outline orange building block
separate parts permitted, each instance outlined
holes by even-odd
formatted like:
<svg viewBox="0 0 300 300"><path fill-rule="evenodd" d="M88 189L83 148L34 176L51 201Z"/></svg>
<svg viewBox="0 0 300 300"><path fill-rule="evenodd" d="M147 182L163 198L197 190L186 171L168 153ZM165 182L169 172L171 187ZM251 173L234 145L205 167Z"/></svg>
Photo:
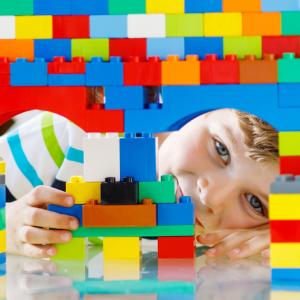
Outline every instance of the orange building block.
<svg viewBox="0 0 300 300"><path fill-rule="evenodd" d="M195 85L200 84L200 63L199 59L197 55L187 55L185 60L180 60L179 57L180 56L172 55L167 57L167 60L162 62L162 85Z"/></svg>
<svg viewBox="0 0 300 300"><path fill-rule="evenodd" d="M144 199L143 204L129 205L96 205L94 201L89 202L83 206L83 227L129 227L133 226L138 227L151 227L156 226L156 205L152 203L152 199Z"/></svg>
<svg viewBox="0 0 300 300"><path fill-rule="evenodd" d="M245 59L240 61L240 83L243 84L272 83L278 83L278 70L277 61L275 60L275 56L270 54L266 54L262 60L257 60L254 55L246 56Z"/></svg>
<svg viewBox="0 0 300 300"><path fill-rule="evenodd" d="M261 1L263 0L223 0L223 12L260 12L261 10Z"/></svg>
<svg viewBox="0 0 300 300"><path fill-rule="evenodd" d="M17 58L26 58L30 60L34 59L34 41L32 40L0 40L0 57L7 57L11 60L15 60Z"/></svg>
<svg viewBox="0 0 300 300"><path fill-rule="evenodd" d="M281 35L281 14L278 12L267 12L265 13L244 13L242 19L243 35L250 36L277 36Z"/></svg>

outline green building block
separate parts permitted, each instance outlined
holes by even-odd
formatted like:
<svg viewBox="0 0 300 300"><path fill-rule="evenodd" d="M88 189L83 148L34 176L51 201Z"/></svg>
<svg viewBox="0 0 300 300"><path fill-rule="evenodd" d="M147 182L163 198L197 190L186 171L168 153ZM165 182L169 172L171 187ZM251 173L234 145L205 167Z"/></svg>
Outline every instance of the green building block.
<svg viewBox="0 0 300 300"><path fill-rule="evenodd" d="M300 17L300 12L296 11L290 12L281 12L282 35L299 35L300 33L300 21L299 23Z"/></svg>
<svg viewBox="0 0 300 300"><path fill-rule="evenodd" d="M300 60L299 58L295 58L295 54L293 53L283 53L283 58L278 60L278 79L279 83L296 83L300 82Z"/></svg>
<svg viewBox="0 0 300 300"><path fill-rule="evenodd" d="M6 228L6 221L5 217L6 219L5 212L5 208L1 208L3 209L0 209L0 230L2 230Z"/></svg>
<svg viewBox="0 0 300 300"><path fill-rule="evenodd" d="M168 175L165 175L161 176L161 180L159 183L158 181L154 182L140 182L139 185L139 203L141 203L143 199L152 199L153 203L174 203L176 202L175 191L175 183L174 179L172 175L166 174Z"/></svg>
<svg viewBox="0 0 300 300"><path fill-rule="evenodd" d="M279 132L279 156L300 156L300 132Z"/></svg>
<svg viewBox="0 0 300 300"><path fill-rule="evenodd" d="M57 254L52 258L55 260L84 260L85 258L85 238L81 237L80 238L76 238L72 237L74 238L69 242L65 244L57 244L56 246L57 250Z"/></svg>
<svg viewBox="0 0 300 300"><path fill-rule="evenodd" d="M137 14L145 14L146 12L146 0L125 0L127 1L119 0L109 0L109 14L112 15L118 15Z"/></svg>
<svg viewBox="0 0 300 300"><path fill-rule="evenodd" d="M96 56L101 57L105 60L108 60L109 56L109 40L107 39L72 39L72 57L75 57L80 56L84 57L86 61L90 61L92 57Z"/></svg>
<svg viewBox="0 0 300 300"><path fill-rule="evenodd" d="M250 55L254 55L259 60L262 56L262 39L263 38L254 36L254 37L250 36L252 37L224 37L223 41L224 55L224 56L228 54L235 54L237 55L239 59L243 59L245 56Z"/></svg>
<svg viewBox="0 0 300 300"><path fill-rule="evenodd" d="M203 15L201 14L170 14L166 15L166 33L167 37L196 37L203 36Z"/></svg>
<svg viewBox="0 0 300 300"><path fill-rule="evenodd" d="M193 236L195 232L194 225L176 225L164 226L160 226L150 227L116 227L94 228L80 227L76 230L72 232L73 237L138 237L147 237L170 236Z"/></svg>
<svg viewBox="0 0 300 300"><path fill-rule="evenodd" d="M16 16L25 15L29 15L27 16L33 15L33 1L35 0L0 0L0 15L11 15Z"/></svg>

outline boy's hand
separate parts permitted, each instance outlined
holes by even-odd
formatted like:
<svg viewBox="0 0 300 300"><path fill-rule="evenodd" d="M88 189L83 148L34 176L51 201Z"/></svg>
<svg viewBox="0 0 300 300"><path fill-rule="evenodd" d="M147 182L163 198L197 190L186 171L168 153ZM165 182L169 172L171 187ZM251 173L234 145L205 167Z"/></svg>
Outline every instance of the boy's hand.
<svg viewBox="0 0 300 300"><path fill-rule="evenodd" d="M47 210L47 204L54 204L67 207L73 206L74 201L69 194L47 186L38 186L29 193L15 202L7 204L6 216L7 228L7 252L15 254L19 254L38 258L55 256L56 250L53 244L60 243L66 243L72 239L72 235L70 231L78 228L79 224L77 219L73 217L51 212Z"/></svg>
<svg viewBox="0 0 300 300"><path fill-rule="evenodd" d="M205 254L209 257L216 257L225 255L232 259L239 259L244 258L255 255L259 253L265 258L269 258L270 234L269 229L269 225L265 225L260 227L251 229L243 230L222 230L199 235L197 239L200 243L204 245L211 246L211 249L207 250Z"/></svg>

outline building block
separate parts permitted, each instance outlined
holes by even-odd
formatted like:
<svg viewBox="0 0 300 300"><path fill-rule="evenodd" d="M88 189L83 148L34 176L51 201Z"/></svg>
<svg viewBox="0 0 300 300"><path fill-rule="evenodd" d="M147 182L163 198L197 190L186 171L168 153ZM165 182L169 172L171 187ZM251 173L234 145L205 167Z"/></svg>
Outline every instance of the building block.
<svg viewBox="0 0 300 300"><path fill-rule="evenodd" d="M261 0L245 0L241 1L237 0L223 0L223 11L226 12L260 12L261 10Z"/></svg>
<svg viewBox="0 0 300 300"><path fill-rule="evenodd" d="M61 57L65 57L66 60L69 61L71 60L71 40L69 39L44 39L39 40L35 40L34 43L34 56L43 58L48 62L52 62L53 58L57 56ZM25 57L27 56L23 56L21 57Z"/></svg>
<svg viewBox="0 0 300 300"><path fill-rule="evenodd" d="M83 144L84 156L84 178L88 181L96 182L103 181L108 177L115 177L118 182L120 179L120 143L119 138L117 134L110 133L103 136L99 134L89 134L87 138L85 139Z"/></svg>
<svg viewBox="0 0 300 300"><path fill-rule="evenodd" d="M53 61L48 63L48 74L85 74L86 72L86 65L83 57L76 57L71 60L72 61L67 61L65 57L61 57L59 56L53 58Z"/></svg>
<svg viewBox="0 0 300 300"><path fill-rule="evenodd" d="M188 13L199 13L204 12L202 13L213 12L222 12L222 0L204 0L200 1L190 0L185 0L185 12Z"/></svg>
<svg viewBox="0 0 300 300"><path fill-rule="evenodd" d="M299 281L300 275L300 269L288 268L287 269L281 268L273 268L272 271L272 281L282 280L289 281ZM282 298L283 297L277 299L294 299L292 298L288 298L286 297ZM297 292L297 297L299 294L299 292ZM284 296L283 294L282 296ZM296 297L295 299L297 299Z"/></svg>
<svg viewBox="0 0 300 300"><path fill-rule="evenodd" d="M93 38L125 38L128 36L127 33L127 18L126 16L122 16L100 15L93 15L91 16L90 17L90 37Z"/></svg>
<svg viewBox="0 0 300 300"><path fill-rule="evenodd" d="M52 32L53 27L52 20L52 16L16 16L16 39L49 39L53 37Z"/></svg>
<svg viewBox="0 0 300 300"><path fill-rule="evenodd" d="M271 220L270 222L271 242L274 243L299 243L300 241L300 221L298 220Z"/></svg>
<svg viewBox="0 0 300 300"><path fill-rule="evenodd" d="M6 262L6 253L0 253L0 265L7 263ZM3 276L5 273L4 271L4 273Z"/></svg>
<svg viewBox="0 0 300 300"><path fill-rule="evenodd" d="M299 255L300 247L300 243L271 243L270 247L271 253L270 261L272 268L300 268L300 259Z"/></svg>
<svg viewBox="0 0 300 300"><path fill-rule="evenodd" d="M276 84L278 81L277 62L275 59L274 55L265 55L262 60L256 60L255 56L251 55L252 56L246 56L245 59L240 61L240 83L243 84L267 83L272 83Z"/></svg>
<svg viewBox="0 0 300 300"><path fill-rule="evenodd" d="M34 15L71 15L71 4L72 0L54 0L50 1L40 0L34 0Z"/></svg>
<svg viewBox="0 0 300 300"><path fill-rule="evenodd" d="M300 132L279 132L279 156L300 156Z"/></svg>
<svg viewBox="0 0 300 300"><path fill-rule="evenodd" d="M300 194L270 194L269 197L269 219L272 220L299 220L300 218L300 214L299 210L300 206Z"/></svg>
<svg viewBox="0 0 300 300"><path fill-rule="evenodd" d="M129 85L157 86L161 85L162 81L162 67L161 62L159 57L150 57L145 61L140 61L139 57L131 57L128 61L124 63L124 85Z"/></svg>
<svg viewBox="0 0 300 300"><path fill-rule="evenodd" d="M104 88L105 96L105 109L110 109L141 110L145 107L145 88L141 86L107 86ZM133 167L135 166L130 166Z"/></svg>
<svg viewBox="0 0 300 300"><path fill-rule="evenodd" d="M108 204L138 204L138 184L133 177L123 177L121 182L116 182L115 177L109 177L104 179L106 180L101 185L101 205Z"/></svg>
<svg viewBox="0 0 300 300"><path fill-rule="evenodd" d="M105 39L72 39L71 41L72 57L76 57L80 56L84 57L86 61L90 61L92 57L99 56L101 56L104 60L108 60L109 56L109 43L108 39L103 38Z"/></svg>
<svg viewBox="0 0 300 300"><path fill-rule="evenodd" d="M113 86L116 88L123 85L123 64L120 57L110 57L110 62L104 62L101 57L93 57L91 62L86 63L86 86L105 86L106 88L109 86ZM106 99L107 102L107 96Z"/></svg>
<svg viewBox="0 0 300 300"><path fill-rule="evenodd" d="M0 253L6 252L6 234L5 230L0 230Z"/></svg>
<svg viewBox="0 0 300 300"><path fill-rule="evenodd" d="M277 36L281 35L281 14L278 12L272 12L262 13L260 12L256 13L250 12L252 13L243 13L242 23L243 25L243 35L248 36Z"/></svg>
<svg viewBox="0 0 300 300"><path fill-rule="evenodd" d="M109 42L109 56L121 56L123 61L127 61L130 57L134 56L136 57L140 57L141 60L145 60L145 59L147 55L147 48L146 39L142 38L134 38L130 39L110 39Z"/></svg>
<svg viewBox="0 0 300 300"><path fill-rule="evenodd" d="M51 259L56 260L76 260L76 261L85 259L85 238L73 238L70 242L63 244L56 244L57 254Z"/></svg>
<svg viewBox="0 0 300 300"><path fill-rule="evenodd" d="M185 60L180 60L178 56L172 55L173 56L168 56L167 61L162 61L162 85L195 85L200 84L200 63L199 59L197 55L187 55Z"/></svg>
<svg viewBox="0 0 300 300"><path fill-rule="evenodd" d="M11 86L46 86L48 77L47 74L47 65L44 59L36 58L34 62L30 62L25 58L18 58L15 62L11 63L10 67L11 79Z"/></svg>
<svg viewBox="0 0 300 300"><path fill-rule="evenodd" d="M281 83L299 83L300 81L300 71L299 73L300 59L296 58L294 53L284 53L282 59L278 59L278 82Z"/></svg>
<svg viewBox="0 0 300 300"><path fill-rule="evenodd" d="M51 86L84 86L85 84L85 75L79 74L49 74L48 77L48 85Z"/></svg>
<svg viewBox="0 0 300 300"><path fill-rule="evenodd" d="M159 56L161 60L162 59L166 59L169 54L172 53L179 56L181 58L179 59L184 59L185 53L185 39L183 38L148 38L147 41L147 56ZM195 52L191 53L189 54L195 54L193 53Z"/></svg>
<svg viewBox="0 0 300 300"><path fill-rule="evenodd" d="M101 200L101 186L100 182L85 182L83 178L79 176L74 176L70 178L70 181L66 183L66 193L69 193L74 199L74 203L77 204L83 204L87 203L88 200L97 200L100 204Z"/></svg>
<svg viewBox="0 0 300 300"><path fill-rule="evenodd" d="M17 16L22 15L32 15L33 13L33 0L13 0L9 1L1 1L0 4L0 15L13 15Z"/></svg>
<svg viewBox="0 0 300 300"><path fill-rule="evenodd" d="M261 4L262 6L262 11L292 11L296 10L296 11L300 9L300 5L298 0L280 0L276 1L270 0L262 0Z"/></svg>
<svg viewBox="0 0 300 300"><path fill-rule="evenodd" d="M300 175L300 156L281 156L283 157L279 157L279 158L280 164L279 162L280 168L280 174L287 174Z"/></svg>
<svg viewBox="0 0 300 300"><path fill-rule="evenodd" d="M125 1L113 0L109 0L109 14L112 15L119 15L138 14L145 14L146 12L146 0L129 0Z"/></svg>
<svg viewBox="0 0 300 300"><path fill-rule="evenodd" d="M237 55L238 59L242 59L246 56L251 55L253 55L258 59L262 57L262 44L262 38L258 36L243 36L241 37L224 37L223 42L224 52L224 56L234 53Z"/></svg>
<svg viewBox="0 0 300 300"><path fill-rule="evenodd" d="M274 280L272 280L272 289L270 295L270 299L273 300L287 299L292 300L297 300L297 297L299 297L299 292L296 287L296 291L287 291L287 289L291 288L292 284L293 283L289 281L285 281L285 286L287 283L288 287L284 286L285 291L279 290L278 291L275 287L274 289L274 283L278 281ZM282 282L278 282L279 288L279 289L283 289L283 285ZM283 269L286 270L291 270L289 269ZM281 268L280 270L282 270ZM276 283L275 285L277 285ZM272 270L273 272L273 269Z"/></svg>
<svg viewBox="0 0 300 300"><path fill-rule="evenodd" d="M10 86L10 63L8 58L6 57L1 58L0 56L0 86ZM6 182L2 182L0 179L0 184L4 184ZM0 177L2 180L1 169L0 171ZM1 160L0 162L0 169L1 167ZM3 174L5 174L4 172Z"/></svg>
<svg viewBox="0 0 300 300"><path fill-rule="evenodd" d="M170 14L166 15L166 36L169 37L196 37L203 36L203 14L200 14L194 13L192 14Z"/></svg>
<svg viewBox="0 0 300 300"><path fill-rule="evenodd" d="M80 204L76 204L71 207L64 207L56 205L50 204L48 206L48 210L54 212L61 214L72 216L78 219L80 226L82 226L82 218L83 220L82 207L84 207Z"/></svg>
<svg viewBox="0 0 300 300"><path fill-rule="evenodd" d="M6 171L6 165L4 161L0 161L0 175L5 175ZM5 58L4 61L6 61Z"/></svg>
<svg viewBox="0 0 300 300"><path fill-rule="evenodd" d="M195 223L194 210L194 206L192 202L191 197L187 196L180 197L179 203L174 203L170 204L170 203L157 204L157 225L191 225Z"/></svg>
<svg viewBox="0 0 300 300"><path fill-rule="evenodd" d="M192 237L158 237L158 257L159 259L170 258L194 258L195 256L194 236L190 236Z"/></svg>
<svg viewBox="0 0 300 300"><path fill-rule="evenodd" d="M19 57L27 58L32 60L34 57L34 44L33 40L19 40L5 39L1 39L0 42L0 57L6 57L11 60L14 60Z"/></svg>
<svg viewBox="0 0 300 300"><path fill-rule="evenodd" d="M6 219L5 214L6 210L5 212L5 207L1 208L0 209L0 230L4 230L6 227Z"/></svg>
<svg viewBox="0 0 300 300"><path fill-rule="evenodd" d="M71 14L74 15L103 15L108 14L108 1L110 0L104 0L98 1L100 0L70 0L72 1Z"/></svg>
<svg viewBox="0 0 300 300"><path fill-rule="evenodd" d="M204 14L204 36L210 36L214 37L221 36L241 36L242 34L242 14L240 13L206 13L208 14Z"/></svg>
<svg viewBox="0 0 300 300"><path fill-rule="evenodd" d="M157 139L151 135L147 134L143 134L140 138L135 135L126 133L124 137L120 139L120 166L121 178L128 176L132 177L139 182L144 181L156 181L157 177L156 172L157 171L156 164L157 143ZM150 197L144 197L147 198L152 198Z"/></svg>
<svg viewBox="0 0 300 300"><path fill-rule="evenodd" d="M224 60L218 60L217 55L213 54L211 55L207 55L204 61L201 62L201 82L204 84L220 84L239 83L240 79L239 78L239 62L235 55L227 55Z"/></svg>
<svg viewBox="0 0 300 300"><path fill-rule="evenodd" d="M152 199L154 204L155 202L156 204L163 203L174 203L176 202L175 193L175 183L174 179L172 175L168 174L169 175L165 175L161 176L161 181L145 182L140 182L139 185L139 202L141 203L143 199Z"/></svg>
<svg viewBox="0 0 300 300"><path fill-rule="evenodd" d="M300 176L286 175L281 175L276 177L275 181L271 184L271 194L300 194Z"/></svg>
<svg viewBox="0 0 300 300"><path fill-rule="evenodd" d="M135 281L140 280L140 273L141 266L140 259L104 259L103 264L103 277L104 281ZM133 300L136 298L135 297L131 295L131 300ZM136 300L139 299L140 295L136 299ZM152 298L148 299L147 297L148 300L152 300ZM120 297L118 296L116 295L116 297Z"/></svg>
<svg viewBox="0 0 300 300"><path fill-rule="evenodd" d="M53 16L53 37L54 39L65 38L89 38L90 36L90 20L89 16Z"/></svg>
<svg viewBox="0 0 300 300"><path fill-rule="evenodd" d="M106 205L102 205L85 204L83 207L83 227L152 227L156 226L156 205L153 205L151 200L149 199L144 200L143 204L134 204L122 203L122 199L118 202L123 204L121 205Z"/></svg>
<svg viewBox="0 0 300 300"><path fill-rule="evenodd" d="M184 4L185 6L184 0L166 0L162 1L158 0L147 0L146 3L146 13L149 14L165 13L165 14L169 13L170 14L177 14L184 13Z"/></svg>
<svg viewBox="0 0 300 300"><path fill-rule="evenodd" d="M140 241L138 237L106 237L104 238L103 239L103 254L104 260L113 259L139 259L140 257Z"/></svg>
<svg viewBox="0 0 300 300"><path fill-rule="evenodd" d="M289 107L293 108L300 107L300 84L298 83L284 83L282 84L278 84L278 88L279 106L282 107Z"/></svg>
<svg viewBox="0 0 300 300"><path fill-rule="evenodd" d="M0 209L3 208L5 208L6 202L6 188L5 184L0 184Z"/></svg>
<svg viewBox="0 0 300 300"><path fill-rule="evenodd" d="M300 33L300 26L298 21L300 17L300 12L298 11L290 11L286 12L282 12L281 14L282 34L283 35L299 35Z"/></svg>
<svg viewBox="0 0 300 300"><path fill-rule="evenodd" d="M0 39L15 39L16 37L15 20L15 16L0 16Z"/></svg>

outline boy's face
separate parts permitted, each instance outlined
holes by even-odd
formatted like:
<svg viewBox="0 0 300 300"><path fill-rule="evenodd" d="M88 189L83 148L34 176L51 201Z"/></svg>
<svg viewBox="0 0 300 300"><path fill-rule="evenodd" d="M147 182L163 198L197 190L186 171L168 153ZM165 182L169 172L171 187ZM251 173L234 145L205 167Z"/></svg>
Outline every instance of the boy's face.
<svg viewBox="0 0 300 300"><path fill-rule="evenodd" d="M268 222L268 196L270 185L279 172L277 163L260 163L246 157L246 146L243 142L243 133L240 128L238 118L233 110L219 110L198 117L190 122L178 131L170 134L161 146L159 153L159 167L160 175L170 173L177 178L177 197L184 195L192 196L196 209L195 213L197 221L209 230L224 229L245 229L259 226Z"/></svg>

